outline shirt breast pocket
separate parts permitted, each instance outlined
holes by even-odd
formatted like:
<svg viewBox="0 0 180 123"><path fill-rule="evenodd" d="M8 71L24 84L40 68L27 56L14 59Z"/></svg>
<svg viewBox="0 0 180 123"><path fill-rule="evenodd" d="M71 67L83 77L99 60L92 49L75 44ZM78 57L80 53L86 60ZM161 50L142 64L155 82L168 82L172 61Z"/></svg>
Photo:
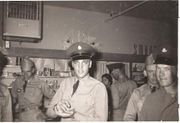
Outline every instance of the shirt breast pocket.
<svg viewBox="0 0 180 123"><path fill-rule="evenodd" d="M94 103L93 96L90 94L79 94L77 98L77 102L80 107L82 107L80 106L84 107L84 110L88 110L93 107L93 101Z"/></svg>
<svg viewBox="0 0 180 123"><path fill-rule="evenodd" d="M25 94L26 96L31 98L37 94L35 93L37 93L35 88L31 87L27 87L29 88L26 88Z"/></svg>
<svg viewBox="0 0 180 123"><path fill-rule="evenodd" d="M32 101L30 102L39 102L39 99L40 101L42 97L42 93L40 89L35 87L29 87L26 89L25 96L26 98L30 100Z"/></svg>

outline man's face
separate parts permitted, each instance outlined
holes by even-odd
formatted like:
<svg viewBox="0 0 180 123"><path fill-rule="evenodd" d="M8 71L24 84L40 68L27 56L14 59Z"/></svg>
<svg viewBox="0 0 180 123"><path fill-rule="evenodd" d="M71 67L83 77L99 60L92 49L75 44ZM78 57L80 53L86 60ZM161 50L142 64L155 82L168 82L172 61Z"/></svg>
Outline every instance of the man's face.
<svg viewBox="0 0 180 123"><path fill-rule="evenodd" d="M148 80L149 81L154 84L158 83L157 82L156 75L156 65L148 65L147 64L146 69Z"/></svg>
<svg viewBox="0 0 180 123"><path fill-rule="evenodd" d="M91 68L92 62L90 59L83 59L79 60L76 60L72 61L72 66L74 69L75 73L78 78L83 78L87 75L89 74L89 68Z"/></svg>
<svg viewBox="0 0 180 123"><path fill-rule="evenodd" d="M157 79L160 85L164 87L171 85L173 83L172 72L172 67L170 65L158 64L156 68L156 73Z"/></svg>
<svg viewBox="0 0 180 123"><path fill-rule="evenodd" d="M119 80L123 75L119 69L120 68L116 68L112 70L111 74L112 76L115 80Z"/></svg>
<svg viewBox="0 0 180 123"><path fill-rule="evenodd" d="M23 75L25 80L27 80L31 77L33 73L32 70L33 68L31 63L29 62L23 62L21 66L22 74Z"/></svg>

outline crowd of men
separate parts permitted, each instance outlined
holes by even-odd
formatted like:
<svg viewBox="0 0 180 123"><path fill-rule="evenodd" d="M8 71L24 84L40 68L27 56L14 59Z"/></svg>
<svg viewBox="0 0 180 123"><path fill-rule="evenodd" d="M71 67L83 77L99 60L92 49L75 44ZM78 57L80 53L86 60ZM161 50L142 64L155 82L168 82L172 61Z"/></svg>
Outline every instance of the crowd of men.
<svg viewBox="0 0 180 123"><path fill-rule="evenodd" d="M92 66L97 51L89 44L81 42L78 42L71 45L67 50L67 55L69 58L69 62L73 72L74 72L74 76L66 78L61 82L59 89L55 91L47 85L47 83L41 80L35 75L36 69L34 62L28 58L23 58L20 65L21 67L22 74L16 78L12 85L11 95L7 86L0 82L0 121L21 121L25 122L30 121L46 121L46 118L55 118L59 117L62 121L179 121L178 106L177 67L177 62L167 50L162 50L156 55L152 54L147 57L145 61L145 67L144 74L147 79L146 83L138 88L136 83L128 78L125 72L125 65L122 63L118 63L108 64L107 67L109 74L102 75L102 82L90 76L89 72ZM42 105L42 101L44 96L52 100L45 114L41 109ZM7 58L0 52L0 73L2 74L3 69L7 63Z"/></svg>

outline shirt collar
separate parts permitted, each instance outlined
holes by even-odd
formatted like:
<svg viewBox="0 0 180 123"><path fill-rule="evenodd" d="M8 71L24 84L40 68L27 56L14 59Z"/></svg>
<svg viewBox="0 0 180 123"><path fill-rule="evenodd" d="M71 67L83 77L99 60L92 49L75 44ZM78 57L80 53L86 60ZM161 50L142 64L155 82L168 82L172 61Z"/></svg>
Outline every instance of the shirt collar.
<svg viewBox="0 0 180 123"><path fill-rule="evenodd" d="M159 88L159 84L157 83L155 84L148 81L149 88L150 86L151 88L154 87Z"/></svg>
<svg viewBox="0 0 180 123"><path fill-rule="evenodd" d="M76 80L75 83L78 79L80 83L81 84L85 84L88 78L90 77L89 74L84 77L85 78L79 79L76 77Z"/></svg>

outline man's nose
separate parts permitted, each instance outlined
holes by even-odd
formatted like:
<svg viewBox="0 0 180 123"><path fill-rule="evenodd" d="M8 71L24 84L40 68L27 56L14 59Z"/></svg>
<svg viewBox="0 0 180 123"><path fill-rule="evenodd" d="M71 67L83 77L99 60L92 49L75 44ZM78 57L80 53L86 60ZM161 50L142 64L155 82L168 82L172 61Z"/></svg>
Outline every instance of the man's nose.
<svg viewBox="0 0 180 123"><path fill-rule="evenodd" d="M163 76L165 75L165 71L164 70L160 70L160 75Z"/></svg>
<svg viewBox="0 0 180 123"><path fill-rule="evenodd" d="M80 70L81 68L82 70L83 65L82 61L81 63L80 61L78 66Z"/></svg>

